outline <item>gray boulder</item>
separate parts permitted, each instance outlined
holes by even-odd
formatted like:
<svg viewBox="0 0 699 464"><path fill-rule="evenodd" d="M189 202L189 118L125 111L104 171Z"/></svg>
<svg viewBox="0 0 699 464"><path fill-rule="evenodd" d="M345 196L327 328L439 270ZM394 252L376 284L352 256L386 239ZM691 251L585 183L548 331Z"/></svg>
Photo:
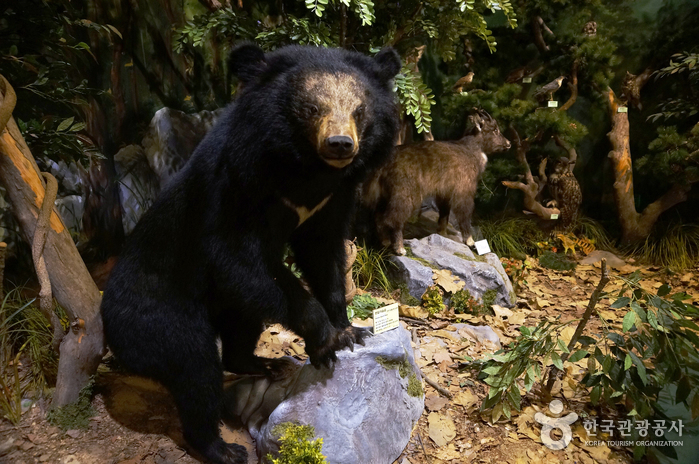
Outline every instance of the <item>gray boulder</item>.
<svg viewBox="0 0 699 464"><path fill-rule="evenodd" d="M405 245L409 247L413 256L429 263L436 268L448 270L465 282L465 287L474 298L480 299L487 290L493 289L498 293L494 303L506 307L512 307L517 302L512 285L497 256L493 252L476 258L468 246L454 241L436 234L421 239L405 240ZM422 275L428 271L432 273L431 268L413 259L411 275ZM419 299L425 290L414 283L413 288L422 293L413 293L409 284L408 288L412 295ZM426 268L421 271L414 269L419 266Z"/></svg>
<svg viewBox="0 0 699 464"><path fill-rule="evenodd" d="M395 282L399 282L404 283L409 293L419 300L428 287L433 285L433 274L432 269L424 265L413 259L403 256L390 256L389 261L394 264L388 267L389 276Z"/></svg>
<svg viewBox="0 0 699 464"><path fill-rule="evenodd" d="M155 113L148 130L142 142L149 163L159 180L161 190L169 180L185 163L220 115L223 109L212 111L202 111L198 113L190 114L168 108L162 108Z"/></svg>
<svg viewBox="0 0 699 464"><path fill-rule="evenodd" d="M409 332L401 327L367 338L365 346L356 345L354 352L344 350L337 353L338 360L333 369L316 369L308 362L283 381L275 381L259 378L243 379L227 389L229 411L241 419L256 442L258 455L262 457L278 451L278 438L275 434L276 426L290 422L313 426L317 437L323 438L323 453L330 464L391 464L398 458L408 442L412 431L424 408L424 395L421 384L421 374L413 358Z"/></svg>

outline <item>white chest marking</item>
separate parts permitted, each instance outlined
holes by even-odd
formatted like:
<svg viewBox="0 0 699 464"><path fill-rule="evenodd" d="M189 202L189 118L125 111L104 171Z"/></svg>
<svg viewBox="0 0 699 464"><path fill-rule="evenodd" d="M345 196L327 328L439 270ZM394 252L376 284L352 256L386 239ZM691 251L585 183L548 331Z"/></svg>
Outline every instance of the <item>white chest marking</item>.
<svg viewBox="0 0 699 464"><path fill-rule="evenodd" d="M295 210L299 217L299 222L297 225L297 227L303 223L322 208L323 208L330 199L332 194L322 200L320 203L310 210L304 206L298 206L293 203L287 198L282 198L283 203L292 209Z"/></svg>

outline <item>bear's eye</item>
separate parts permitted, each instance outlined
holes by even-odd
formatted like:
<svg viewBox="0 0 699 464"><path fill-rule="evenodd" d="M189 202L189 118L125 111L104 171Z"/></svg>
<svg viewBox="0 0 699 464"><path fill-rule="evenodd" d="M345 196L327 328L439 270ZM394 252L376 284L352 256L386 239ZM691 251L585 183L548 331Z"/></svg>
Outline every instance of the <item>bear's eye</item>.
<svg viewBox="0 0 699 464"><path fill-rule="evenodd" d="M312 104L308 104L307 107L308 112L312 115L314 115L318 113L319 112L319 108L316 105Z"/></svg>
<svg viewBox="0 0 699 464"><path fill-rule="evenodd" d="M360 105L355 111L355 116L358 117L362 117L365 111L365 107L364 105Z"/></svg>

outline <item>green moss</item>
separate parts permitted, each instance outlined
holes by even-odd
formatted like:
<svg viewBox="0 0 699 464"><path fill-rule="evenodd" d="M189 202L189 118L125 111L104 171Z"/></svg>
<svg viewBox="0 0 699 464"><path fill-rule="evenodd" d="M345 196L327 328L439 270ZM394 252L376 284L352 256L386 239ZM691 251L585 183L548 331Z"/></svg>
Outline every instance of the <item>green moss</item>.
<svg viewBox="0 0 699 464"><path fill-rule="evenodd" d="M408 289L407 284L402 283L397 286L400 291L400 303L411 306L418 306L422 303L418 299L411 295Z"/></svg>
<svg viewBox="0 0 699 464"><path fill-rule="evenodd" d="M554 253L550 251L545 251L539 258L539 264L543 267L555 270L561 271L565 271L574 269L578 264L571 260L564 255L559 253Z"/></svg>
<svg viewBox="0 0 699 464"><path fill-rule="evenodd" d="M426 260L422 258L420 258L414 255L410 247L409 246L405 246L406 251L406 255L405 256L418 262L432 269L438 269L435 265Z"/></svg>
<svg viewBox="0 0 699 464"><path fill-rule="evenodd" d="M406 353L405 357L400 361L390 360L382 356L375 357L376 362L386 369L389 370L397 369L400 377L403 378L408 378L407 393L411 396L421 398L424 394L421 383L407 359L408 354Z"/></svg>
<svg viewBox="0 0 699 464"><path fill-rule="evenodd" d="M89 425L89 419L95 415L96 411L92 406L91 401L94 384L94 378L91 378L87 385L80 391L77 401L59 408L54 408L49 411L47 415L47 420L53 425L58 427L63 431L75 429L87 429Z"/></svg>
<svg viewBox="0 0 699 464"><path fill-rule="evenodd" d="M453 294L450 300L450 304L456 314L472 313L474 307L476 303L469 291L465 289L461 289Z"/></svg>
<svg viewBox="0 0 699 464"><path fill-rule="evenodd" d="M272 434L278 438L280 443L280 448L277 459L270 454L266 456L267 461L273 464L327 464L327 460L322 453L322 438L312 440L315 436L315 431L313 427L309 425L302 425L291 422L287 422L275 426L272 430Z"/></svg>

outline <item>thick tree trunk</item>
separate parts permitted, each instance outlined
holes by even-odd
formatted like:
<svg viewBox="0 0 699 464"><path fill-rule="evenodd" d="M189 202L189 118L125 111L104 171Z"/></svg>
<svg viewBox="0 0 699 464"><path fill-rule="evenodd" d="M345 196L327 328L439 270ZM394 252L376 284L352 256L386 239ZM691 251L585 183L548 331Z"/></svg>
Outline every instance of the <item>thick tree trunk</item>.
<svg viewBox="0 0 699 464"><path fill-rule="evenodd" d="M642 213L638 213L635 206L632 162L630 153L628 112L617 112L621 103L613 91L609 88L608 93L609 106L612 128L608 135L612 148L608 155L612 162L615 178L613 189L621 227L623 244L630 244L644 240L650 233L660 214L678 204L687 200L687 194L692 186L675 184L660 198L646 207Z"/></svg>
<svg viewBox="0 0 699 464"><path fill-rule="evenodd" d="M69 233L55 209L49 219L49 228L43 253L55 298L68 314L71 328L61 342L57 382L52 405L62 406L76 401L80 390L95 373L105 351L101 316L99 310L101 297L77 250ZM13 118L10 118L5 129L0 134L0 183L4 186L25 240L31 244L45 192L44 180ZM0 109L4 107L6 94L0 93Z"/></svg>

